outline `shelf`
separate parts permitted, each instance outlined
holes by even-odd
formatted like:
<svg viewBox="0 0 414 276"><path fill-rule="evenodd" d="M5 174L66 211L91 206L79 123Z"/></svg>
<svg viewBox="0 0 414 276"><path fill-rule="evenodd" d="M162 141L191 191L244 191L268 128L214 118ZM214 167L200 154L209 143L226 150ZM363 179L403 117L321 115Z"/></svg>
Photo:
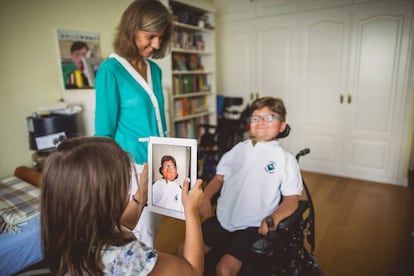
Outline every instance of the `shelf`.
<svg viewBox="0 0 414 276"><path fill-rule="evenodd" d="M212 112L208 111L204 111L204 112L197 113L189 115L182 117L176 118L175 117L174 122L181 122L189 120L200 117L206 116L210 114Z"/></svg>
<svg viewBox="0 0 414 276"><path fill-rule="evenodd" d="M173 70L172 73L174 75L185 75L202 74L211 74L214 72L210 71L203 71L199 70L195 71L185 70Z"/></svg>
<svg viewBox="0 0 414 276"><path fill-rule="evenodd" d="M172 96L173 99L190 98L193 97L199 97L212 95L212 92L210 91L206 91L208 92L196 92L183 94L175 95Z"/></svg>
<svg viewBox="0 0 414 276"><path fill-rule="evenodd" d="M171 92L169 100L170 120L170 134L175 137L192 138L199 138L199 124L215 124L216 120L215 110L216 106L215 45L214 14L214 4L211 9L207 9L193 1L178 1L170 0L169 2L174 18L174 32L171 41L171 56L168 70L164 70L170 72L168 84L171 88Z"/></svg>
<svg viewBox="0 0 414 276"><path fill-rule="evenodd" d="M213 32L214 30L215 29L205 28L204 28L192 25L179 22L175 21L174 20L173 25L177 28L175 29L180 29L185 30L197 32Z"/></svg>
<svg viewBox="0 0 414 276"><path fill-rule="evenodd" d="M196 50L192 49L178 48L172 48L171 51L173 53L186 53L190 54L207 55L213 55L213 53L208 51Z"/></svg>

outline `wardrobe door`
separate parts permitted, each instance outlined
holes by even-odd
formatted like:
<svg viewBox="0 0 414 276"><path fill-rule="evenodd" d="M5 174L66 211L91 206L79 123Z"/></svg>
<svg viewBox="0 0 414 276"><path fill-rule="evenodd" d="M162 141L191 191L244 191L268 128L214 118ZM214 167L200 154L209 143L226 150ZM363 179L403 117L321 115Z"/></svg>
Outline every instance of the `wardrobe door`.
<svg viewBox="0 0 414 276"><path fill-rule="evenodd" d="M301 19L301 26L300 61L301 75L300 82L300 95L299 100L301 108L301 124L298 129L301 147L309 147L313 153L301 161L302 166L309 170L335 174L339 173L341 169L343 144L346 134L344 127L346 101L344 97L347 87L346 83L349 57L350 39L351 15L349 8L338 9L304 13Z"/></svg>
<svg viewBox="0 0 414 276"><path fill-rule="evenodd" d="M410 40L413 4L403 5L394 4L390 6L372 5L363 9L355 9L353 13L351 62L348 75L347 103L346 138L344 142L344 148L343 171L345 175L391 183L402 183L401 177L405 175L403 165L407 150L401 150L407 147L408 134L403 126L404 116L412 108L408 103L407 78L409 70Z"/></svg>

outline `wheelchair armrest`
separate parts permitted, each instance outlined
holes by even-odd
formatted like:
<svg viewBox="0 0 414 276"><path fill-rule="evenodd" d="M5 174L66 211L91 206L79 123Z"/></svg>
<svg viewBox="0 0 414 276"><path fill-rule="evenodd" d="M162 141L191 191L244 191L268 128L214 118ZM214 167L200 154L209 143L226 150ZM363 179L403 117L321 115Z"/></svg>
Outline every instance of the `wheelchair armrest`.
<svg viewBox="0 0 414 276"><path fill-rule="evenodd" d="M294 213L290 216L282 220L278 225L278 229L284 230L282 229L287 229L292 226L293 223L299 221L303 213L309 208L309 204L308 201L303 200L299 200L299 203L298 207Z"/></svg>
<svg viewBox="0 0 414 276"><path fill-rule="evenodd" d="M270 254L280 243L278 239L279 234L293 226L296 223L300 223L302 218L302 214L310 207L308 201L303 200L299 200L299 204L298 207L292 215L286 218L279 223L275 231L269 231L266 236L258 240L252 245L251 250L254 253L264 255Z"/></svg>

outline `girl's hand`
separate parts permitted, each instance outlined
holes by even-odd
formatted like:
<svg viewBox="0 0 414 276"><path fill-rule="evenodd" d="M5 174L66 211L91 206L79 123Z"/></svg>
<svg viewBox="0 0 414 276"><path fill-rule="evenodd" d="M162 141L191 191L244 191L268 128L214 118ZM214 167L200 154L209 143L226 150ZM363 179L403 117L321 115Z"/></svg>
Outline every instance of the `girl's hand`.
<svg viewBox="0 0 414 276"><path fill-rule="evenodd" d="M199 209L204 196L204 194L203 190L201 186L203 182L201 179L197 179L196 183L193 186L189 191L190 186L189 179L185 179L183 184L182 197L182 201L184 208L185 213L189 212L193 213L193 212L198 214Z"/></svg>
<svg viewBox="0 0 414 276"><path fill-rule="evenodd" d="M146 163L143 164L143 169L139 177L138 190L137 188L136 197L140 202L145 203L147 202L148 198L148 164Z"/></svg>

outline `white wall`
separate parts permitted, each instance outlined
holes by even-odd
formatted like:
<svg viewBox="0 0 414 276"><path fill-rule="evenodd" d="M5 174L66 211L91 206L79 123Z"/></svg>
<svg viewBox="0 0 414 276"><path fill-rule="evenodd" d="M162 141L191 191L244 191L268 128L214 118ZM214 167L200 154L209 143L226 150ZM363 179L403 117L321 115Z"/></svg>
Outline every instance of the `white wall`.
<svg viewBox="0 0 414 276"><path fill-rule="evenodd" d="M63 88L56 35L56 30L60 29L99 32L101 40L101 52L104 57L109 55L112 51L112 39L114 30L123 11L132 0L73 0L69 1L61 0L0 0L0 35L1 39L0 48L0 108L1 112L0 121L0 178L12 175L16 167L22 165L31 165L31 156L33 152L29 150L28 133L26 125L26 118L40 106L58 101L62 96Z"/></svg>

